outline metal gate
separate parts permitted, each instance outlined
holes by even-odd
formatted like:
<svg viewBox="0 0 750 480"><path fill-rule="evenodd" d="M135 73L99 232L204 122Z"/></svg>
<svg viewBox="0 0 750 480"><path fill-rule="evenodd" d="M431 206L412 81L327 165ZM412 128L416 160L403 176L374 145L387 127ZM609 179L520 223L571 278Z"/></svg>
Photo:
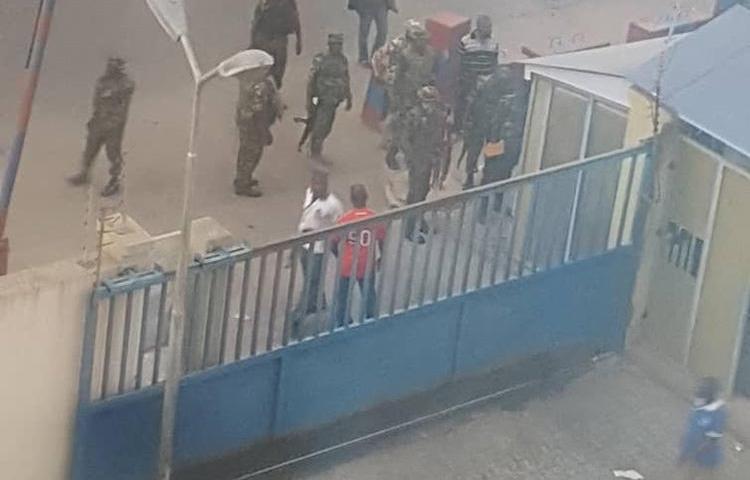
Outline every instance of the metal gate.
<svg viewBox="0 0 750 480"><path fill-rule="evenodd" d="M746 301L746 309L742 321L740 330L743 334L740 345L740 353L737 370L735 377L735 393L750 399L750 295Z"/></svg>
<svg viewBox="0 0 750 480"><path fill-rule="evenodd" d="M184 353L184 415L177 426L213 434L197 443L195 434L178 435L176 461L191 462L228 453L253 441L337 419L359 405L372 405L380 388L396 399L409 386L445 378L445 372L468 372L477 365L490 366L509 355L520 356L570 340L602 342L614 349L625 325L635 261L634 256L645 209L644 192L649 178L650 146L645 146L581 161L383 214L366 220L252 249L243 246L214 252L192 263L188 285ZM79 413L74 478L110 478L118 468L128 468L130 478L146 478L153 467L160 391L170 347L169 317L174 281L172 272L131 272L102 284L93 294L86 322L81 373ZM331 370L350 369L346 374L365 383L377 357L393 358L404 356L391 376L418 375L390 382L379 375L377 384L350 391L350 401L330 401L331 392L322 388L316 405L293 403L312 395L319 375L323 385L332 385ZM433 372L424 371L430 362L409 365L411 353L442 347L440 365L462 362ZM513 325L516 342L511 342L497 311L517 309ZM461 329L463 306L474 302L478 309ZM343 249L350 249L351 269L342 269ZM345 350L356 357L342 366L339 356ZM351 352L357 342L366 342L370 350ZM218 390L204 382L231 382ZM503 293L502 306L492 299Z"/></svg>

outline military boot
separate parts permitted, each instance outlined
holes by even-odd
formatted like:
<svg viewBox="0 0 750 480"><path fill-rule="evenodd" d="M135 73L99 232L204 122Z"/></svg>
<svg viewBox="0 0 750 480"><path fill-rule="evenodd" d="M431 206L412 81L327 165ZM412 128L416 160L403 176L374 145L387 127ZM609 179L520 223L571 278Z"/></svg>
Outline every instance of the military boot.
<svg viewBox="0 0 750 480"><path fill-rule="evenodd" d="M235 195L256 198L261 197L263 194L258 185L258 182L252 180L248 183L241 183L235 182L234 187Z"/></svg>
<svg viewBox="0 0 750 480"><path fill-rule="evenodd" d="M463 186L463 190L469 190L474 188L475 186L474 173L469 173L471 174L468 174L464 184Z"/></svg>
<svg viewBox="0 0 750 480"><path fill-rule="evenodd" d="M119 178L112 177L105 187L103 189L100 196L106 197L110 197L116 194L120 191L120 185Z"/></svg>
<svg viewBox="0 0 750 480"><path fill-rule="evenodd" d="M400 169L400 165L397 156L399 152L398 148L389 148L386 154L385 161L388 168L393 171L397 171Z"/></svg>
<svg viewBox="0 0 750 480"><path fill-rule="evenodd" d="M84 185L90 183L90 177L89 173L85 171L82 171L79 173L71 176L66 179L71 185L76 186Z"/></svg>

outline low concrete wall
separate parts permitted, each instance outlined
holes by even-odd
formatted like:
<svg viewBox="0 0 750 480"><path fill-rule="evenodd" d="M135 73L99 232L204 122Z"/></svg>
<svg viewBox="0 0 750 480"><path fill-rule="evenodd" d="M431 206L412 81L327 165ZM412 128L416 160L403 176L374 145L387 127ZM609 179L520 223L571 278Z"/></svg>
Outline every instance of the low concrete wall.
<svg viewBox="0 0 750 480"><path fill-rule="evenodd" d="M5 479L24 480L61 480L69 478L78 398L78 383L86 308L94 281L95 262L89 261L86 268L70 260L20 272L0 278L0 378L3 384L0 400L0 476ZM155 263L173 269L178 251L179 232L152 237L130 218L115 214L108 222L102 255L101 278L112 278L125 267L151 268ZM193 252L202 254L216 247L234 244L231 236L213 219L206 217L193 221Z"/></svg>
<svg viewBox="0 0 750 480"><path fill-rule="evenodd" d="M93 279L91 275L73 262L61 262L44 267L28 270L0 278L0 374L3 384L0 400L0 470L3 478L19 480L53 480L67 478L69 466L78 389L78 379L84 312Z"/></svg>

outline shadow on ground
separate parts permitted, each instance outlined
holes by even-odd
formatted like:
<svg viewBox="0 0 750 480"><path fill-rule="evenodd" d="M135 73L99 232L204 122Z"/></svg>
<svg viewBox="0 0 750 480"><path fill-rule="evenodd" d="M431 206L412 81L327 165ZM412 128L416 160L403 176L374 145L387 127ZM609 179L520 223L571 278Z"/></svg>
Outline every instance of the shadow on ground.
<svg viewBox="0 0 750 480"><path fill-rule="evenodd" d="M335 465L363 455L391 440L396 432L405 432L418 424L413 424L400 429L391 428L419 418L432 416L417 425L435 422L460 423L465 416L482 409L499 409L516 412L523 410L530 400L549 398L561 394L568 384L592 369L592 352L583 347L535 356L489 373L448 383L433 390L401 400L387 403L367 411L356 414L314 431L258 444L233 455L181 469L176 476L177 480L233 480L257 472L349 442L379 431L393 429L384 434L371 437L253 477L268 480L292 479L300 467L307 473L324 471ZM521 385L522 387L475 404L465 409L456 410L444 415L433 415L447 409L509 389Z"/></svg>

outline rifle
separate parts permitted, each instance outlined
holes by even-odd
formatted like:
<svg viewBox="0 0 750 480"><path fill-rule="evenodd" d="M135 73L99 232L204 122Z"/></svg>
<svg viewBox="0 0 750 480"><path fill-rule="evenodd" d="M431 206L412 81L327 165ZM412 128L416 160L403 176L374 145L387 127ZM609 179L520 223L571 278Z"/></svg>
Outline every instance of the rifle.
<svg viewBox="0 0 750 480"><path fill-rule="evenodd" d="M457 162L457 168L460 167L463 161L467 155L468 151L465 139L462 143L462 151Z"/></svg>
<svg viewBox="0 0 750 480"><path fill-rule="evenodd" d="M317 105L313 102L308 113L308 117L294 117L294 123L299 124L304 124L305 126L302 135L298 144L298 152L302 152L302 147L306 144L311 134L314 125L314 121L317 109Z"/></svg>

